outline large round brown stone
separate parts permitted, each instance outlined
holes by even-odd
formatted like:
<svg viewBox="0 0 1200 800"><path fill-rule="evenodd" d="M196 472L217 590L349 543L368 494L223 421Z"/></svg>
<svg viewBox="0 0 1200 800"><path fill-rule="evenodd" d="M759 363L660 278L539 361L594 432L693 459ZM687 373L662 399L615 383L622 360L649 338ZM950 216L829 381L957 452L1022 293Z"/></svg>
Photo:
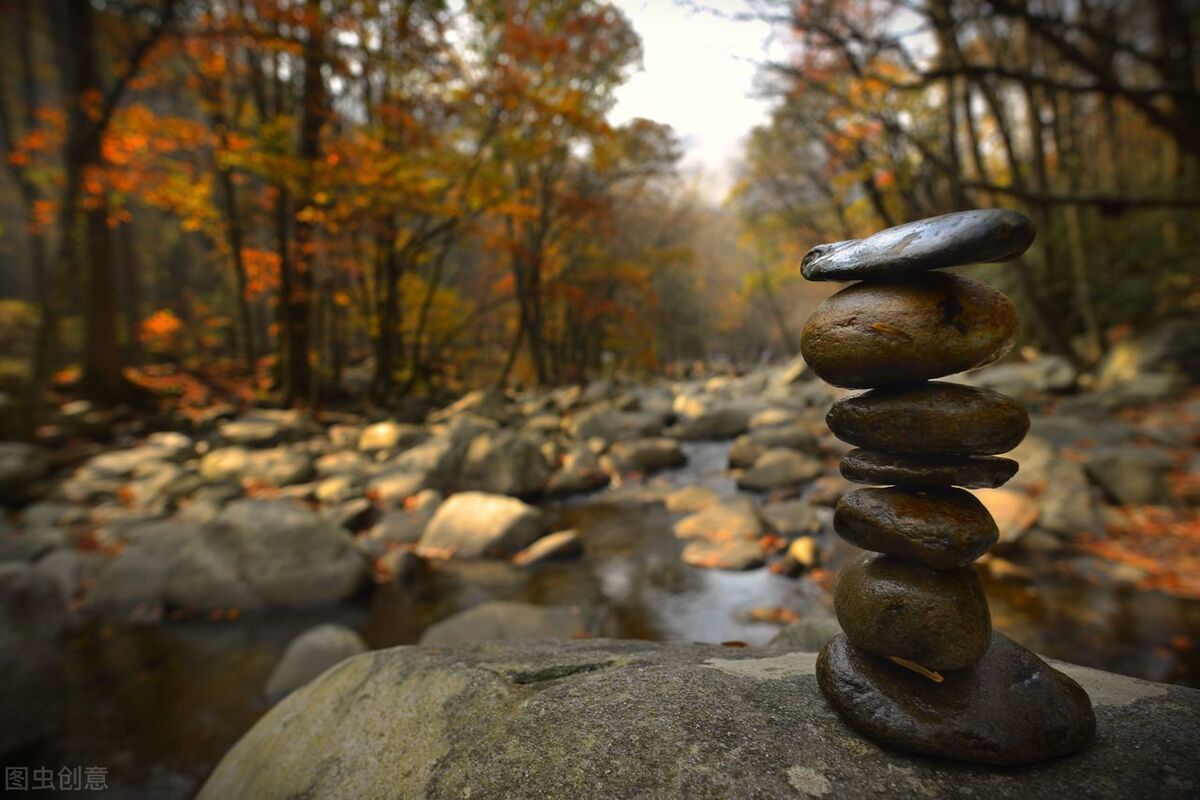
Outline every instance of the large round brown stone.
<svg viewBox="0 0 1200 800"><path fill-rule="evenodd" d="M868 488L854 491L842 497L835 509L834 528L843 539L860 548L923 563L936 569L949 570L967 566L994 545L998 537L998 528L984 505L969 492L954 488L940 488L915 491L898 488Z"/></svg>
<svg viewBox="0 0 1200 800"><path fill-rule="evenodd" d="M1017 473L1019 464L1011 459L986 456L955 456L910 455L861 449L855 449L843 457L840 464L841 474L849 480L859 483L877 485L895 485L915 487L959 486L967 488L996 488L1003 485Z"/></svg>
<svg viewBox="0 0 1200 800"><path fill-rule="evenodd" d="M1026 765L1079 752L1093 740L1096 719L1087 693L1072 679L1048 665L1037 655L996 632L984 657L973 667L945 674L941 684L856 648L844 635L836 638L821 650L816 668L819 687L831 703L853 728L882 744L913 753L995 765Z"/></svg>
<svg viewBox="0 0 1200 800"><path fill-rule="evenodd" d="M1022 405L1011 398L991 390L944 382L929 382L906 388L879 389L843 399L832 406L826 417L827 425L838 438L862 448L892 452L947 455L992 455L1009 451L1020 443L1028 431L1031 420Z"/></svg>
<svg viewBox="0 0 1200 800"><path fill-rule="evenodd" d="M898 657L918 663L931 670L952 670L965 668L977 662L986 650L991 637L991 624L987 601L977 577L971 568L945 571L886 555L866 554L844 566L835 591L835 610L841 628L855 645L882 657Z"/></svg>
<svg viewBox="0 0 1200 800"><path fill-rule="evenodd" d="M800 345L804 359L823 380L840 387L863 388L906 385L982 366L1005 354L1012 347L1019 326L1015 308L1008 298L980 281L942 273L929 273L898 279L879 279L851 285L826 300L807 320Z"/></svg>

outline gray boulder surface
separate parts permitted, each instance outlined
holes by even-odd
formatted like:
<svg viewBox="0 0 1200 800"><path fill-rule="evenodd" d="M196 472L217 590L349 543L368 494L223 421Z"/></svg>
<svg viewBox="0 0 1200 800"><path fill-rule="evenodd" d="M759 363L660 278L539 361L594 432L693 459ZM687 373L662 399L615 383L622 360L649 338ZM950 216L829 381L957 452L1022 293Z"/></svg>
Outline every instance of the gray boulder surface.
<svg viewBox="0 0 1200 800"><path fill-rule="evenodd" d="M314 679L331 667L346 659L364 652L368 649L360 636L350 628L335 624L324 624L311 628L298 636L290 642L268 679L265 690L268 699L277 700Z"/></svg>
<svg viewBox="0 0 1200 800"><path fill-rule="evenodd" d="M1096 741L1080 755L1021 770L988 768L904 755L878 747L846 726L818 692L815 676L816 653L695 644L592 640L575 642L494 643L450 648L400 647L356 656L294 693L263 717L222 760L199 793L200 800L233 797L459 798L463 797L866 798L921 796L1032 800L1071 797L1124 798L1193 798L1200 789L1200 755L1193 742L1200 719L1200 691L1138 680L1075 666L1057 665L1089 691L1098 720Z"/></svg>
<svg viewBox="0 0 1200 800"><path fill-rule="evenodd" d="M418 544L418 551L426 557L457 558L507 558L514 555L545 533L546 525L543 514L536 508L514 498L480 492L463 492L451 496L439 507L430 520Z"/></svg>

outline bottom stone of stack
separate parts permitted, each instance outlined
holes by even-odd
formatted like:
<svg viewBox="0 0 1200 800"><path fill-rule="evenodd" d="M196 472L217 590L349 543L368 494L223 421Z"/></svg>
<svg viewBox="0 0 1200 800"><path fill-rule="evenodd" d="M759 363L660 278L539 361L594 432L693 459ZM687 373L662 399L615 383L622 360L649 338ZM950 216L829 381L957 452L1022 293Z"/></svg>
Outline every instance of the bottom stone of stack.
<svg viewBox="0 0 1200 800"><path fill-rule="evenodd" d="M914 753L993 765L1026 765L1079 752L1093 740L1096 719L1088 695L1074 680L1049 666L1035 654L999 633L995 633L984 657L973 667L944 674L941 684L857 648L842 634L823 648L817 661L817 677L821 690L844 719L859 732L887 746Z"/></svg>

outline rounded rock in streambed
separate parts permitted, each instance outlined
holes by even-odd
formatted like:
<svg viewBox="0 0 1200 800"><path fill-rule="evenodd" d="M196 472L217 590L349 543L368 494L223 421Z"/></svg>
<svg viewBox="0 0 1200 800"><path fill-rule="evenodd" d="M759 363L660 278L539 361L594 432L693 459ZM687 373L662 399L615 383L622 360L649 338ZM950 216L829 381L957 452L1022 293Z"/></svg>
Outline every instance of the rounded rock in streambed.
<svg viewBox="0 0 1200 800"><path fill-rule="evenodd" d="M952 488L938 488L916 491L892 487L860 489L843 496L836 506L833 522L835 530L844 540L860 548L918 562L940 570L951 570L967 566L994 545L998 538L998 528L985 506L968 491Z"/></svg>
<svg viewBox="0 0 1200 800"><path fill-rule="evenodd" d="M903 386L964 371L988 364L1008 352L1014 344L1018 328L1017 312L1008 297L979 281L942 273L926 273L904 278L866 281L848 287L824 301L809 318L802 333L801 350L806 363L826 382L848 389Z"/></svg>
<svg viewBox="0 0 1200 800"><path fill-rule="evenodd" d="M1029 415L1022 405L1013 399L992 390L944 382L928 382L909 387L894 389L879 389L840 400L831 407L825 421L836 437L857 447L892 452L943 455L992 455L1012 450L1023 440L1030 427Z"/></svg>
<svg viewBox="0 0 1200 800"><path fill-rule="evenodd" d="M976 209L920 220L886 229L865 238L817 245L803 258L801 270L805 279L844 281L925 271L975 263L1009 261L1022 254L1034 240L1036 232L1032 222L1020 212L1003 209Z"/></svg>
<svg viewBox="0 0 1200 800"><path fill-rule="evenodd" d="M952 670L965 668L977 662L986 651L991 635L990 613L980 582L971 567L946 571L887 555L868 553L852 561L843 568L835 592L835 612L842 629L856 646L884 658L897 657L917 663L930 670Z"/></svg>
<svg viewBox="0 0 1200 800"><path fill-rule="evenodd" d="M971 668L946 673L941 683L856 648L844 635L836 638L822 649L816 664L817 681L824 695L853 728L880 743L913 753L995 765L1027 765L1080 752L1094 739L1096 720L1088 695L1073 679L1046 664L1040 657L996 632L983 658Z"/></svg>
<svg viewBox="0 0 1200 800"><path fill-rule="evenodd" d="M962 456L910 455L862 449L854 449L842 458L839 469L844 478L857 483L875 485L893 485L923 488L927 487L956 486L967 488L998 488L1016 475L1019 465L1012 459L984 456Z"/></svg>

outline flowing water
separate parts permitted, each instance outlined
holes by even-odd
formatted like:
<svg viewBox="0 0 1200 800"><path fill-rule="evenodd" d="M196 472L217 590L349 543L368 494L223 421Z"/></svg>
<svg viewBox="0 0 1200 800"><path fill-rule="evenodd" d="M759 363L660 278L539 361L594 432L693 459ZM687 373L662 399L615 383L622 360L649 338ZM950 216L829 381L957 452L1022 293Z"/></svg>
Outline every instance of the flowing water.
<svg viewBox="0 0 1200 800"><path fill-rule="evenodd" d="M453 613L492 599L576 606L592 635L660 640L767 642L779 628L747 617L753 607L783 607L804 615L829 612L829 595L812 581L783 578L764 570L734 573L696 569L679 560L682 544L668 532L676 517L648 498L675 486L702 485L730 495L737 491L725 470L728 443L688 444L689 465L653 478L645 486L627 487L547 506L558 528L575 527L584 534L587 556L526 571L502 563L439 563L414 586L377 589L368 600L325 609L276 613L232 621L87 628L74 632L68 641L65 732L59 739L9 759L9 763L32 766L106 766L113 797L189 797L222 754L268 707L261 694L268 674L289 640L315 623L338 622L358 629L374 648L414 643L427 626ZM1200 603L1126 588L1114 589L1065 578L1048 569L1035 580L985 582L996 627L1047 656L1150 679L1200 686L1200 654L1180 643L1200 639ZM832 569L853 551L836 545Z"/></svg>

